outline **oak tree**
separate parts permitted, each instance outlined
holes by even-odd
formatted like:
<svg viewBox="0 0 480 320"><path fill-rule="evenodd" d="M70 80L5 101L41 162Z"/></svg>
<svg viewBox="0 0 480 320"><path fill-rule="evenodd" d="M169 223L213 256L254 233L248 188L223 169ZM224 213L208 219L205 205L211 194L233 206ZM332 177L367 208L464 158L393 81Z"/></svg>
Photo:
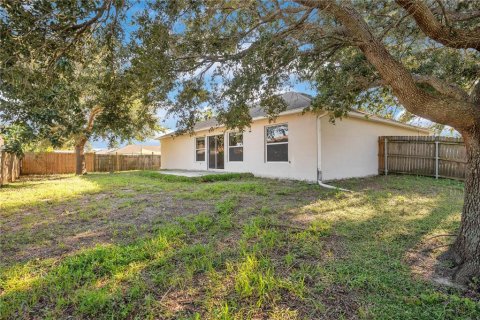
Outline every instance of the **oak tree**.
<svg viewBox="0 0 480 320"><path fill-rule="evenodd" d="M169 43L174 68L181 76L177 84L184 102L171 108L171 112L179 114L182 119L194 119L194 115L206 100L216 108L219 121L230 127L244 127L250 124L249 107L259 100L269 114L274 115L284 107L273 94L281 87L293 80L306 81L312 85L316 93L311 111L328 110L335 117L340 117L360 101L371 101L372 93L388 95L409 113L455 129L463 136L468 152L468 167L465 185L465 198L459 235L447 255L457 266L455 281L465 283L475 276L480 276L480 32L480 3L476 1L412 0L339 1L331 0L275 0L271 1L237 0L180 1L173 2L153 1L149 18L143 21L140 28L147 30L167 21L174 26L169 35ZM198 95L209 91L209 99L198 99ZM193 121L183 121L182 125L189 128ZM194 103L185 103L186 97Z"/></svg>
<svg viewBox="0 0 480 320"><path fill-rule="evenodd" d="M6 130L16 130L20 127L28 134L23 140L34 141L48 140L56 147L73 140L77 157L76 174L86 173L84 149L88 140L102 139L110 141L121 141L135 138L140 139L153 135L159 127L156 112L159 104L149 98L149 93L162 87L150 78L146 67L141 61L135 60L135 51L130 50L125 31L126 15L131 4L125 1L104 0L100 1L3 1L0 7L0 32L1 36L0 55L0 117ZM161 100L162 93L155 96Z"/></svg>

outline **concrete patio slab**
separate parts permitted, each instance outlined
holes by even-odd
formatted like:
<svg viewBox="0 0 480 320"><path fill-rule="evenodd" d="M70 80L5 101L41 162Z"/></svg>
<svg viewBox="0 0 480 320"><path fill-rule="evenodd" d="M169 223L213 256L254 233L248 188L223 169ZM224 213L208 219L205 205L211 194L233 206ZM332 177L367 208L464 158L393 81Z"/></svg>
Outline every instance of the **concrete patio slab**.
<svg viewBox="0 0 480 320"><path fill-rule="evenodd" d="M209 171L189 170L160 170L159 172L162 174L174 175L178 176L191 177L199 177L207 175L225 174L229 172L217 171Z"/></svg>

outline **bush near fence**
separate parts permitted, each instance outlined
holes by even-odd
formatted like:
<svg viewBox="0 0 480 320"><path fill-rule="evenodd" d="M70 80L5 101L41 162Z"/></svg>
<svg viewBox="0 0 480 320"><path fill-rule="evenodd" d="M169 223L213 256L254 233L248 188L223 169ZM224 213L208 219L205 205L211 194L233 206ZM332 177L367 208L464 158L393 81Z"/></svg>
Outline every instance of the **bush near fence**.
<svg viewBox="0 0 480 320"><path fill-rule="evenodd" d="M379 152L378 156L379 164L379 174L398 173L410 174L448 178L464 180L467 168L467 160L466 149L463 140L460 138L421 136L381 136L378 141L379 145Z"/></svg>
<svg viewBox="0 0 480 320"><path fill-rule="evenodd" d="M142 155L104 154L98 155L94 153L85 153L87 172L108 172L134 170L159 170L161 163L161 155ZM22 162L22 166L21 175L30 175L35 174L39 175L75 173L76 157L75 153L56 153L47 152L43 153L25 153Z"/></svg>
<svg viewBox="0 0 480 320"><path fill-rule="evenodd" d="M14 154L8 153L4 151L0 150L0 186L12 182L16 181L20 175L20 161L19 157Z"/></svg>

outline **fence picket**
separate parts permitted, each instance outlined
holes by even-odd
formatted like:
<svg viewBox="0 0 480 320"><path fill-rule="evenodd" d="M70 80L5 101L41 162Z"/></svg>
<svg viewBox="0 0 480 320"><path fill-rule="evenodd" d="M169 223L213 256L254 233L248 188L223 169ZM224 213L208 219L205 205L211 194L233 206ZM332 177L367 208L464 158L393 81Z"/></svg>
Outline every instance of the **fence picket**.
<svg viewBox="0 0 480 320"><path fill-rule="evenodd" d="M388 165L388 173L400 173L411 174L458 179L465 179L466 169L466 149L463 140L459 138L439 137L407 136L381 136L378 141L378 162L379 174L385 174L385 165ZM388 148L385 148L385 141L388 141ZM384 161L386 157L389 161Z"/></svg>
<svg viewBox="0 0 480 320"><path fill-rule="evenodd" d="M0 186L8 183L15 182L18 178L20 174L20 160L17 155L5 152L0 150Z"/></svg>
<svg viewBox="0 0 480 320"><path fill-rule="evenodd" d="M117 155L103 154L85 153L87 172L101 172L133 170L159 170L161 163L161 155ZM22 167L21 174L25 175L34 174L44 175L47 174L63 174L75 172L75 154L71 153L25 153L21 163ZM151 159L151 162L145 161L147 159Z"/></svg>

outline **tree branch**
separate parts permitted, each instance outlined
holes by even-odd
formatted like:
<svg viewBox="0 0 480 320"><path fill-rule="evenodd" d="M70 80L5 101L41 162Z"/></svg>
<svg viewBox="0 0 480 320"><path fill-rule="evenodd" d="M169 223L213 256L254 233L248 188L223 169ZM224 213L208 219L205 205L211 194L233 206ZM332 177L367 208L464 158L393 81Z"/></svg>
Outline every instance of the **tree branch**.
<svg viewBox="0 0 480 320"><path fill-rule="evenodd" d="M479 108L480 108L480 79L478 79L474 85L471 91L470 96L470 101Z"/></svg>
<svg viewBox="0 0 480 320"><path fill-rule="evenodd" d="M424 2L420 0L396 0L397 4L404 8L414 19L421 30L430 38L446 46L454 48L470 48L480 50L480 27L471 30L449 27L442 24ZM476 12L473 16L477 14Z"/></svg>
<svg viewBox="0 0 480 320"><path fill-rule="evenodd" d="M343 3L338 4L335 0L293 0L297 3L309 7L314 7L336 18L346 29L350 37L354 39L358 48L362 51L369 62L374 66L386 85L390 86L402 105L410 112L438 123L449 125L460 130L473 127L480 116L469 100L460 100L447 96L437 97L419 88L411 73L387 51L385 45L375 38L368 25L359 13L352 7ZM439 83L435 81L436 89L439 88ZM448 92L453 92L449 87ZM459 93L454 90L456 95Z"/></svg>
<svg viewBox="0 0 480 320"><path fill-rule="evenodd" d="M478 18L480 18L480 10L476 10L469 12L462 12L448 11L444 9L441 8L437 9L437 8L431 10L433 14L440 14L445 15L446 18L451 22L459 22L466 21Z"/></svg>
<svg viewBox="0 0 480 320"><path fill-rule="evenodd" d="M102 108L100 107L94 107L91 112L88 118L88 120L86 128L86 132L89 133L90 133L93 128L94 121L97 116L102 112Z"/></svg>
<svg viewBox="0 0 480 320"><path fill-rule="evenodd" d="M59 26L56 25L52 26L53 31L54 30L69 31L77 31L77 33L82 33L90 26L99 20L103 15L105 11L110 9L112 2L112 0L105 0L102 5L95 10L97 12L95 16L94 16L90 19L78 24L68 26L63 28Z"/></svg>
<svg viewBox="0 0 480 320"><path fill-rule="evenodd" d="M440 93L451 97L456 99L460 101L468 101L469 97L467 93L462 89L458 86L452 83L448 83L441 80L433 76L423 75L414 75L413 77L416 83L423 83L427 84L431 86Z"/></svg>

